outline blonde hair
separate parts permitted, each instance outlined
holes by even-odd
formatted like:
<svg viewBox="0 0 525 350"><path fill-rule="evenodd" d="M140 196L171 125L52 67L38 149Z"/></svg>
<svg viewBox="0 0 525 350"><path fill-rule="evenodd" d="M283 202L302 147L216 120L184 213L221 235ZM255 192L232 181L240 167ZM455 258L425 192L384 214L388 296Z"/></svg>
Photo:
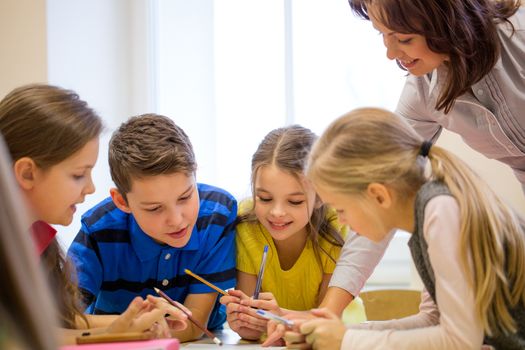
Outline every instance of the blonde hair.
<svg viewBox="0 0 525 350"><path fill-rule="evenodd" d="M291 175L300 182L301 176L305 176L306 163L308 158L308 154L317 136L310 130L298 125L289 126L275 129L266 135L259 145L252 157L252 172L251 181L252 187L253 205L250 211L238 219L239 222L247 221L250 222L257 222L257 218L254 212L255 200L255 180L260 169L266 166L275 165L278 169ZM320 253L321 251L327 255L329 259L335 262L338 257L333 257L321 247L318 240L320 235L332 245L341 247L344 243L341 233L333 226L327 218L329 208L325 204L320 204L314 208L307 227L308 237L312 242L317 259L320 265Z"/></svg>
<svg viewBox="0 0 525 350"><path fill-rule="evenodd" d="M38 264L36 257L36 249L30 240L31 236L28 231L29 224L24 214L26 212L12 174L10 161L3 142L0 136L0 263L4 271L2 275L2 287L0 291L0 329L4 330L8 337L7 341L15 344L21 348L34 349L57 349L57 343L54 334L57 321L49 290ZM0 339L0 347L2 347L2 339Z"/></svg>
<svg viewBox="0 0 525 350"><path fill-rule="evenodd" d="M522 270L525 265L525 243L524 220L515 213L461 160L449 152L437 146L432 146L428 155L431 167L430 177L425 176L425 168L422 156L418 156L423 140L403 119L385 110L369 108L355 110L341 117L332 123L314 146L310 156L307 174L316 185L329 191L350 194L364 193L369 183L380 183L390 186L399 194L415 194L426 181L432 180L444 182L459 205L461 218L460 238L461 256L464 269L469 272L469 254L472 258L473 276L469 282L475 293L476 312L489 336L516 333L517 325L510 310L520 304L525 306L525 275Z"/></svg>

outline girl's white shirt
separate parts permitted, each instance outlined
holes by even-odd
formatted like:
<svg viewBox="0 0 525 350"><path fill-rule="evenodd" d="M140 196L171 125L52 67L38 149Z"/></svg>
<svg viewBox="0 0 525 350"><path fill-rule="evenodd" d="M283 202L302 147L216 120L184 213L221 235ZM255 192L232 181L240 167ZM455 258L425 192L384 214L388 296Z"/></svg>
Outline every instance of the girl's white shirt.
<svg viewBox="0 0 525 350"><path fill-rule="evenodd" d="M416 315L397 320L371 322L350 327L344 337L341 349L350 349L354 350L365 349L446 349L450 350L481 349L484 335L482 324L476 316L474 293L468 282L472 274L472 266L466 272L461 262L460 245L460 216L459 207L454 197L442 195L432 198L425 208L425 218L423 227L425 239L428 245L428 252L435 277L437 306L426 291L422 291L422 301L420 307L420 312Z"/></svg>

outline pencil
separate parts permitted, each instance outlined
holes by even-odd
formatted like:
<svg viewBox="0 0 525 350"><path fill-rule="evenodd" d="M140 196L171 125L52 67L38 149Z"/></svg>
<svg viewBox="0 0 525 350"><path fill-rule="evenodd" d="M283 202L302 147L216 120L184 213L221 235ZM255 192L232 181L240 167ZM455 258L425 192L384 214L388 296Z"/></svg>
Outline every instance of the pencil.
<svg viewBox="0 0 525 350"><path fill-rule="evenodd" d="M215 290L221 294L222 294L225 296L229 296L229 294L225 291L209 282L201 277L195 274L191 271L187 269L185 269L184 272L189 275L193 277L201 282L206 285Z"/></svg>
<svg viewBox="0 0 525 350"><path fill-rule="evenodd" d="M166 300L172 305L183 312L188 318L191 322L192 322L199 328L218 345L222 346L222 341L219 339L205 327L202 325L189 314L164 292L155 287L154 288L155 292L165 299Z"/></svg>
<svg viewBox="0 0 525 350"><path fill-rule="evenodd" d="M259 272L257 277L255 290L253 295L253 299L258 299L259 297L260 290L262 285L262 280L264 273L267 256L268 250L268 245L265 245L263 251L262 259L261 262Z"/></svg>

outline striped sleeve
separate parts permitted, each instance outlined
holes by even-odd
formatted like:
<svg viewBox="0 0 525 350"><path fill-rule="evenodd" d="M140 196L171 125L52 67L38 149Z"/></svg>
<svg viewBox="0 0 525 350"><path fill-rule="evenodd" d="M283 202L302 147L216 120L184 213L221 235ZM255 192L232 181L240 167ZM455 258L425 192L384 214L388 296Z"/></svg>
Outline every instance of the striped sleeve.
<svg viewBox="0 0 525 350"><path fill-rule="evenodd" d="M216 202L211 213L204 216L199 219L199 230L208 230L206 241L201 248L206 250L202 252L202 258L198 263L194 271L206 279L224 290L234 288L236 283L235 258L236 254L235 243L235 222L237 214L237 204L234 198L220 192L216 192L207 196L206 200ZM209 287L192 279L189 289L189 293L207 293L215 291Z"/></svg>
<svg viewBox="0 0 525 350"><path fill-rule="evenodd" d="M97 243L90 234L86 225L82 222L82 227L75 238L68 251L68 256L76 268L77 280L83 303L86 307L86 312L90 313L93 308L102 283L102 267Z"/></svg>

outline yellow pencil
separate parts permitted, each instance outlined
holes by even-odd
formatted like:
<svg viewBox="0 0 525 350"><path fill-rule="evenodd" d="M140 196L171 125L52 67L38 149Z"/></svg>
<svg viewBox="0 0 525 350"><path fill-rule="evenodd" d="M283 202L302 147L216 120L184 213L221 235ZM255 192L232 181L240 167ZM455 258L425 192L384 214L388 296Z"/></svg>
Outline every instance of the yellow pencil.
<svg viewBox="0 0 525 350"><path fill-rule="evenodd" d="M218 287L207 281L201 277L195 274L191 271L187 269L185 269L184 272L210 287L220 293L226 296L230 295L225 291Z"/></svg>

